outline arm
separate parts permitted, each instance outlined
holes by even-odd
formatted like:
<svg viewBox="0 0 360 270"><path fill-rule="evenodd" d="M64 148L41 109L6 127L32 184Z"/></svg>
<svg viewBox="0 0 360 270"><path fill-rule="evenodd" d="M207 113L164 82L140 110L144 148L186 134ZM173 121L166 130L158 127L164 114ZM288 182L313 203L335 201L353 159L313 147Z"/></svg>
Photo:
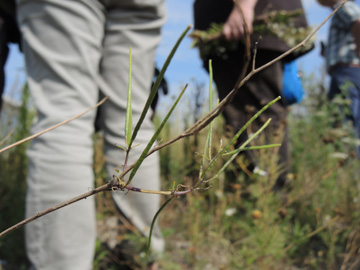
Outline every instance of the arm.
<svg viewBox="0 0 360 270"><path fill-rule="evenodd" d="M351 32L354 38L354 39L356 46L356 52L358 57L360 57L360 19L359 19L354 22L353 23L351 27Z"/></svg>
<svg viewBox="0 0 360 270"><path fill-rule="evenodd" d="M224 25L222 33L227 40L237 40L244 36L244 23L245 21L249 29L250 33L252 33L252 25L254 17L254 12L255 6L258 0L237 0L242 8L245 17L244 19L235 5L228 18Z"/></svg>

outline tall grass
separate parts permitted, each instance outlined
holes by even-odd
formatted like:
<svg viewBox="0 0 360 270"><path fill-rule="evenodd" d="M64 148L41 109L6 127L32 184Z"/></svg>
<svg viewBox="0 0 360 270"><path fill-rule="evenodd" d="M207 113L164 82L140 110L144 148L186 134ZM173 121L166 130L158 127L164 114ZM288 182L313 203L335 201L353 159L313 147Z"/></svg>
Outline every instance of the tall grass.
<svg viewBox="0 0 360 270"><path fill-rule="evenodd" d="M271 188L280 169L274 157L274 150L262 150L257 153L268 175L247 177L243 173L238 174L237 169L242 162L241 157L214 184L212 189L206 192L194 193L174 202L163 214L161 221L167 241L167 251L162 262L163 269L350 269L359 267L358 255L359 249L359 187L359 166L354 154L354 148L351 124L341 121L344 117L338 109L338 105L328 101L323 91L324 86L316 80L307 86L308 98L301 107L301 114L297 113L290 114L289 121L291 144L291 171L288 189L280 192L273 192ZM202 146L191 148L191 156L187 156L184 150L181 156L175 154L170 158L171 153L178 153L182 143L184 148L188 149L187 141L160 151L165 168L183 164L185 160L192 160L194 152L201 152ZM170 179L188 179L187 170L174 169ZM214 142L219 142L227 139L222 133L223 127L220 122L216 127ZM336 102L346 105L348 101L340 98Z"/></svg>
<svg viewBox="0 0 360 270"><path fill-rule="evenodd" d="M27 159L25 153L28 144L26 143L1 155L0 156L0 231L3 231L25 217L24 211L25 205L26 178L27 172ZM7 138L3 143L10 144L20 140L28 136L33 116L33 111L29 110L29 92L26 85L23 89L21 104L16 113L13 117L8 117L15 120L16 124L10 122L6 123L1 123L1 138ZM20 229L17 233L8 235L0 240L0 260L4 260L9 268L4 269L25 269L28 264L24 249L24 230Z"/></svg>
<svg viewBox="0 0 360 270"><path fill-rule="evenodd" d="M274 154L275 149L264 149L256 151L268 176L248 176L238 170L243 161L241 156L214 182L210 190L191 193L170 203L160 215L160 221L167 244L165 254L158 260L163 269L354 269L358 268L360 231L358 225L360 221L359 176L359 162L355 157L351 123L342 122L346 111L337 109L339 104L346 106L347 101L339 97L335 104L328 101L324 93L324 86L317 80L309 78L307 88L308 97L300 107L289 115L289 124L291 144L291 171L288 189L274 193L271 188L279 170ZM119 265L131 262L133 268L142 270L151 258L146 258L144 251L147 242L132 225L118 214L108 192L96 195L98 226L98 241L94 269L122 269ZM26 143L0 156L0 228L4 229L22 219L24 215L27 161L25 155ZM177 143L160 151L163 185L164 189L170 189L175 184L193 185L201 162L201 155L206 139L206 130L197 136ZM27 263L24 248L23 231L19 230L0 239L0 260L7 262L7 269L26 269ZM27 136L33 112L28 110L28 93L25 87L22 102L17 118L19 122L9 140L14 141ZM95 185L99 186L108 181L103 169L102 138L99 134L94 137L95 157L94 161ZM212 146L215 151L229 140L221 118L215 121ZM170 122L165 127L160 137L166 140L172 137L178 123ZM131 248L135 257L120 256L124 241L129 244L124 249ZM221 163L212 168L214 172L220 169Z"/></svg>

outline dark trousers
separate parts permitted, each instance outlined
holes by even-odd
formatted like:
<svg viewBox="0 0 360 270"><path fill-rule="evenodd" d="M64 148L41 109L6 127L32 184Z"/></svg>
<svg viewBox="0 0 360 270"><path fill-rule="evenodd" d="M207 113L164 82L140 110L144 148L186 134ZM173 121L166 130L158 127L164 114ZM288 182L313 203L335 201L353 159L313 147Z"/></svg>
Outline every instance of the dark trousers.
<svg viewBox="0 0 360 270"><path fill-rule="evenodd" d="M331 76L330 90L328 96L331 101L336 95L343 94L345 98L351 100L350 107L351 114L346 117L345 121L349 120L353 122L355 137L360 140L360 67L354 67L350 66L338 66L332 69ZM357 156L360 160L360 146L357 146L356 149Z"/></svg>
<svg viewBox="0 0 360 270"><path fill-rule="evenodd" d="M16 19L8 14L4 12L0 8L0 112L2 107L2 97L4 89L5 83L5 70L4 70L9 51L8 44L11 43L16 43L20 44L20 35L19 30L16 23Z"/></svg>
<svg viewBox="0 0 360 270"><path fill-rule="evenodd" d="M257 112L265 105L272 100L281 95L282 87L283 63L279 61L255 75L240 88L238 93L230 104L228 104L223 113L226 123L232 127L235 132L242 128L245 123ZM248 139L248 134L256 132L270 117L272 120L270 124L263 133L267 139L261 143L280 143L282 144L278 152L279 163L281 170L277 182L277 186L282 186L285 182L289 167L288 131L286 119L287 117L287 110L285 102L281 100L273 105L262 114L248 129L240 138L237 144L239 146ZM217 57L212 57L214 80L217 87L220 101L233 89L235 84L244 65L243 61L244 57L244 47L228 53L228 57L224 59ZM258 50L256 57L256 67L260 67L277 57L280 53L266 50ZM252 168L259 163L253 151L246 151L245 154ZM207 69L208 63L208 59L206 59L203 64Z"/></svg>

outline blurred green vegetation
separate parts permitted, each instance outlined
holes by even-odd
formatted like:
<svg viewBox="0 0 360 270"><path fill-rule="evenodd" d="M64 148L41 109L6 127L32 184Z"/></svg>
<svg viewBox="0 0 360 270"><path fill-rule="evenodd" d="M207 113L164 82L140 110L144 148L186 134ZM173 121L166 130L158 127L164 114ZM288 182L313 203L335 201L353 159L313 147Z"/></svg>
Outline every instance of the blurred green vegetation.
<svg viewBox="0 0 360 270"><path fill-rule="evenodd" d="M2 231L24 219L25 215L25 193L26 189L27 159L25 153L28 143L24 143L0 155L0 230ZM26 85L22 91L22 97L21 104L17 109L13 111L14 115L7 115L7 119L11 120L15 120L16 124L9 122L7 123L1 122L0 129L0 148L20 140L28 136L32 120L34 115L33 111L29 107L29 92ZM0 258L3 262L5 269L27 269L28 262L25 254L24 229L22 227L14 233L7 235L0 239Z"/></svg>
<svg viewBox="0 0 360 270"><path fill-rule="evenodd" d="M261 168L267 172L266 176L253 175L249 177L239 169L245 161L240 157L212 184L212 188L206 191L195 192L174 200L160 213L160 222L166 242L166 253L158 261L162 269L170 270L185 269L265 269L305 269L360 269L360 236L359 161L355 156L355 143L351 122L345 122L348 101L340 96L330 103L327 99L323 79L309 76L304 79L307 96L302 104L293 106L288 120L291 144L291 172L287 187L279 192L272 191L272 186L280 170L275 157L276 149L264 149L255 151L261 161ZM126 269L129 265L134 269L143 269L152 257L145 258L146 240L123 218L118 214L109 193L96 195L98 226L98 239L93 269ZM25 186L26 170L25 144L0 155L0 230L4 229L21 220L24 215ZM163 189L171 189L174 184L193 185L197 180L203 146L206 136L206 130L195 137L190 137L160 151ZM25 269L28 263L24 251L23 228L0 239L0 260L8 262L6 269ZM27 105L28 95L26 87L18 116L18 124L5 145L27 136L33 114ZM95 185L99 186L108 180L103 168L102 136L98 133L94 138L95 157L94 161ZM181 130L188 125L193 114L190 110L187 115L183 114L167 125L160 137L165 141L178 134L176 130ZM214 152L230 138L221 117L215 121L213 139ZM206 111L202 107L204 103L191 96L187 102L195 102L198 111ZM133 250L127 256L120 256L121 250ZM221 162L212 168L214 173L221 167ZM195 88L201 89L199 83ZM0 134L3 139L6 134Z"/></svg>

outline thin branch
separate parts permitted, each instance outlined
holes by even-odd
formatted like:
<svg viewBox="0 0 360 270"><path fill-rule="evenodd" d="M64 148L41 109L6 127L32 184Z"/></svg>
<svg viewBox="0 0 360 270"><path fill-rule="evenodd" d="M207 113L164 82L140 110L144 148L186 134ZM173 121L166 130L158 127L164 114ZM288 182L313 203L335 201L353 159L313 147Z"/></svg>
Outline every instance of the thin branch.
<svg viewBox="0 0 360 270"><path fill-rule="evenodd" d="M123 191L126 190L130 191L150 194L167 195L167 196L172 195L177 196L184 195L198 189L191 189L184 191L163 191L149 190L137 188L129 185L125 187L119 184L115 185L110 182L106 184L85 193L84 193L65 202L59 204L40 212L35 215L24 220L12 226L5 230L0 233L0 238L13 231L39 218L62 208L94 195L106 191L115 191L119 190Z"/></svg>
<svg viewBox="0 0 360 270"><path fill-rule="evenodd" d="M9 139L14 132L15 130L15 128L13 128L0 142L0 146L4 144L6 141L7 140Z"/></svg>
<svg viewBox="0 0 360 270"><path fill-rule="evenodd" d="M183 138L195 134L205 127L204 123L208 123L218 116L224 108L238 92L239 88L245 84L252 76L288 55L299 48L305 45L310 39L334 14L340 8L345 4L346 0L337 8L310 34L299 44L263 66L253 70L240 82L233 89L214 109L209 112L202 118L181 134L165 143L157 146L150 150L146 157L159 150ZM114 180L108 183L81 195L40 212L32 217L22 221L0 233L0 238L5 235L32 221L52 212L103 191L122 190L129 190L141 192L145 190L129 186L124 187L120 185L116 186ZM51 128L29 137L16 143L2 149L0 152L1 153L24 142L32 139L60 126L65 124L79 117L103 103L108 98L104 98L101 102L82 113ZM172 195L177 196L184 195L199 189L200 188L191 189L183 191L167 191L163 192L159 191L152 191L146 190L147 193ZM121 179L135 166L136 162L134 162L119 176Z"/></svg>
<svg viewBox="0 0 360 270"><path fill-rule="evenodd" d="M304 40L294 47L289 50L278 57L274 59L268 63L254 70L254 74L268 67L278 61L284 58L296 50L300 48L305 46L306 44L325 23L346 3L346 1L344 1L335 9L333 11L326 19L307 36ZM252 72L245 78L249 77L249 76ZM243 85L244 83L240 84Z"/></svg>
<svg viewBox="0 0 360 270"><path fill-rule="evenodd" d="M259 41L255 43L254 54L252 64L252 71L255 70L256 59L257 51L257 46L260 41Z"/></svg>
<svg viewBox="0 0 360 270"><path fill-rule="evenodd" d="M306 44L315 34L345 3L344 2L340 5L314 30L300 43L294 47L290 49L278 57L266 64L256 69L254 69L241 81L232 89L229 93L214 109L209 112L181 134L174 138L160 145L155 146L147 155L148 156L159 150L172 144L183 138L197 134L201 130L210 122L219 115L224 109L226 105L230 103L233 98L238 92L241 87L254 75L259 72L285 57ZM120 177L122 178L134 167L135 163L132 163L123 173Z"/></svg>
<svg viewBox="0 0 360 270"><path fill-rule="evenodd" d="M1 149L0 152L0 154L10 149L19 145L35 138L41 135L50 131L54 130L54 129L66 124L73 120L78 118L82 116L92 110L96 108L105 102L108 98L109 97L105 97L98 103L90 108L79 114L73 117L62 122L51 127L36 134L30 136L17 142L10 145Z"/></svg>
<svg viewBox="0 0 360 270"><path fill-rule="evenodd" d="M52 207L40 212L33 216L24 220L9 228L0 233L0 238L8 233L9 233L19 228L24 225L33 221L45 215L55 211L59 209L72 204L83 199L85 199L90 196L94 195L98 193L106 190L111 189L111 185L107 184L78 196L71 199L65 202L64 202Z"/></svg>

